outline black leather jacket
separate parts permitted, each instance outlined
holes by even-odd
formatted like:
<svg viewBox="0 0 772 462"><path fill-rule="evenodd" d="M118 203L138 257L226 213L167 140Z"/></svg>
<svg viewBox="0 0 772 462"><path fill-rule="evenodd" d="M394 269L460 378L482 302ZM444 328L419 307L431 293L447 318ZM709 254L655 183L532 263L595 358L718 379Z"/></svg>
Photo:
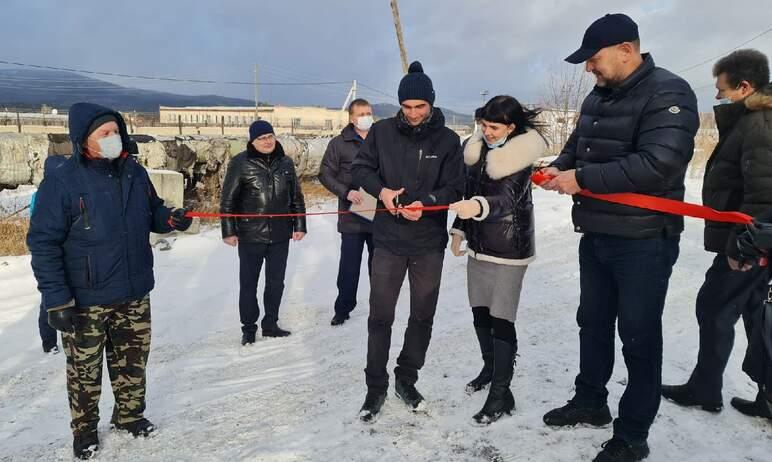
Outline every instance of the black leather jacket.
<svg viewBox="0 0 772 462"><path fill-rule="evenodd" d="M259 154L251 144L247 145L247 150L237 155L230 161L223 184L220 209L221 213L248 214L264 214L305 213L305 203L293 161L285 155L282 146L277 141L275 151L271 155ZM294 217L290 218L222 218L222 237L238 236L240 242L269 244L289 240L293 232L306 232L306 224L305 217Z"/></svg>

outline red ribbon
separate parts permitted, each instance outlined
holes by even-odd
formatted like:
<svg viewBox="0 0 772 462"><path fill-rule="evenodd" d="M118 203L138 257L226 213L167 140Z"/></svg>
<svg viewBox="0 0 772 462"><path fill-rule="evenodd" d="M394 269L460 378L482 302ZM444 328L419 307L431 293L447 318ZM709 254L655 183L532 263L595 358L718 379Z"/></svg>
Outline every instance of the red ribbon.
<svg viewBox="0 0 772 462"><path fill-rule="evenodd" d="M741 224L752 224L752 217L744 213L731 211L718 211L709 207L666 198L656 197L635 193L622 193L600 194L593 193L587 190L582 190L578 194L587 197L604 201L676 215L685 216L718 222ZM532 175L532 181L537 185L541 186L554 178L537 169Z"/></svg>
<svg viewBox="0 0 772 462"><path fill-rule="evenodd" d="M287 218L313 216L334 215L346 215L356 213L348 209L343 211L312 212L300 213L257 214L239 214L194 212L190 211L186 213L186 217L207 219L228 218L263 218L267 219L276 218ZM448 205L438 205L434 206L412 207L405 206L400 208L404 210L430 212L433 211L441 211L450 209ZM373 212L377 213L388 212L391 210L384 208L376 209L358 211L357 213L366 213Z"/></svg>

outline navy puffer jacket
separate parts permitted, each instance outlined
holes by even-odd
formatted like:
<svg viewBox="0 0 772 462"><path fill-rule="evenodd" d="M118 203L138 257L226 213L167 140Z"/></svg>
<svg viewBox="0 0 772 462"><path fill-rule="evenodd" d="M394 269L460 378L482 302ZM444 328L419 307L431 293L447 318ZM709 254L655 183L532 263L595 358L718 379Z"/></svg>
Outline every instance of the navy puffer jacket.
<svg viewBox="0 0 772 462"><path fill-rule="evenodd" d="M74 154L60 167L47 172L38 190L35 212L32 216L27 241L32 257L32 267L46 309L64 305L73 300L78 307L119 303L142 298L154 288L153 256L149 241L150 232L164 233L172 231L169 221L171 211L157 195L146 171L127 152L129 138L125 123L120 114L107 108L89 103L79 103L72 106L69 115L70 134ZM117 118L124 149L121 158L111 161L103 159L89 159L81 151L93 120L110 113Z"/></svg>

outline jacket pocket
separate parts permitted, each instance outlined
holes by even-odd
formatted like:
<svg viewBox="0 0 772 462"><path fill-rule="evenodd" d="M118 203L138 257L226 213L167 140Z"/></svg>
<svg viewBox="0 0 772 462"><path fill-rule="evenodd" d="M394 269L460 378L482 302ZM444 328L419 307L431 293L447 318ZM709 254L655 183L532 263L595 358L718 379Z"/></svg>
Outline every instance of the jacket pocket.
<svg viewBox="0 0 772 462"><path fill-rule="evenodd" d="M92 288L95 278L93 261L90 255L86 256L69 258L65 260L65 266L66 276L68 280L68 284L72 287L77 288Z"/></svg>

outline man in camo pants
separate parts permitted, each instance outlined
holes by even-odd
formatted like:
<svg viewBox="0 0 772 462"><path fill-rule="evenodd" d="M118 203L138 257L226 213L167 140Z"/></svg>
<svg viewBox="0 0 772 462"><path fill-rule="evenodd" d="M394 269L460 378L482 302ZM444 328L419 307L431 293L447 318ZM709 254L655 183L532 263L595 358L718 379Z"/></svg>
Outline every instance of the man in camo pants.
<svg viewBox="0 0 772 462"><path fill-rule="evenodd" d="M32 256L31 263L51 326L62 332L64 350L67 357L67 384L72 422L74 456L87 460L98 452L99 397L101 393L103 350L105 354L116 404L111 423L115 429L128 432L134 436L148 436L156 427L144 417L146 380L145 370L150 349L151 321L149 292L154 288L153 255L149 243L149 232L164 233L189 228L191 219L185 217L186 210L166 208L153 187L147 173L128 152L130 141L124 120L118 112L94 104L77 103L69 111L69 125L74 154L65 163L45 176L38 189L35 212L31 218L27 242Z"/></svg>

